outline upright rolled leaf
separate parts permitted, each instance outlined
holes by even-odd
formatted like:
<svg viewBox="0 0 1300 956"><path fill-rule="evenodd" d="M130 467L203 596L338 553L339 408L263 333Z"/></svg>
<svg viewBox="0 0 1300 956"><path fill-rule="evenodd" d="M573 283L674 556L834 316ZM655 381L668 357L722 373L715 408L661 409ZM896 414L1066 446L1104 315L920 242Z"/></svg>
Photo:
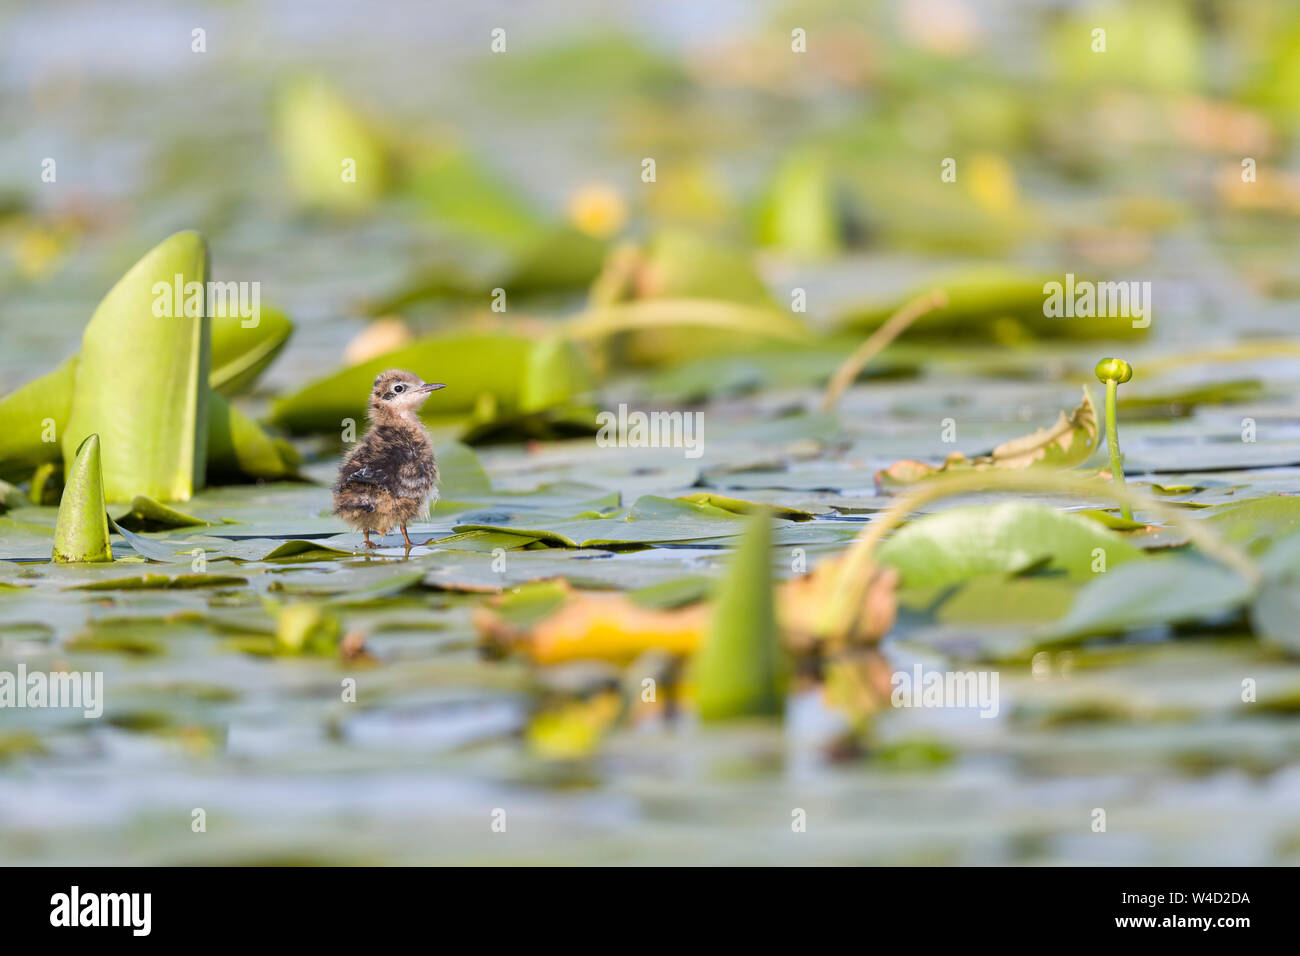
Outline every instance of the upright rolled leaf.
<svg viewBox="0 0 1300 956"><path fill-rule="evenodd" d="M138 493L163 501L186 500L203 484L206 462L210 350L210 334L205 305L208 254L205 240L196 232L182 232L169 237L137 262L100 303L85 330L68 421L61 440L66 469L82 441L93 432L102 436L104 494L111 501L128 501Z"/></svg>
<svg viewBox="0 0 1300 956"><path fill-rule="evenodd" d="M765 511L750 516L748 527L733 558L718 599L709 631L693 662L693 672L697 708L702 720L710 721L756 716L780 716L784 710L787 676L787 666L774 609L771 567L771 518Z"/></svg>
<svg viewBox="0 0 1300 956"><path fill-rule="evenodd" d="M232 309L224 315L210 315L212 343L209 381L214 390L225 396L235 395L247 389L280 352L292 334L293 324L283 312L268 306L261 306L256 316L247 318Z"/></svg>
<svg viewBox="0 0 1300 956"><path fill-rule="evenodd" d="M325 376L288 395L278 397L271 407L272 422L295 433L316 431L337 432L345 418L365 421L367 397L377 373L390 368L408 368L428 380L446 382L450 387L433 393L419 412L428 421L439 416L470 413L481 396L488 393L500 408L517 408L534 342L526 338L502 334L475 334L453 333L422 338L411 344Z"/></svg>
<svg viewBox="0 0 1300 956"><path fill-rule="evenodd" d="M276 135L293 192L303 205L342 212L365 209L388 189L390 160L382 140L366 120L330 86L318 78L304 77L290 84L279 98L275 125Z"/></svg>
<svg viewBox="0 0 1300 956"><path fill-rule="evenodd" d="M58 438L63 432L69 415L77 361L74 357L67 360L55 370L24 385L0 400L0 476L10 479L26 478L37 465L63 460Z"/></svg>
<svg viewBox="0 0 1300 956"><path fill-rule="evenodd" d="M60 503L55 530L52 558L56 563L112 561L107 513L101 471L101 457L99 435L91 434L80 445L70 467Z"/></svg>
<svg viewBox="0 0 1300 956"><path fill-rule="evenodd" d="M239 476L267 479L283 478L292 475L295 470L291 462L286 461L279 445L254 421L246 416L215 391L209 398L208 437L207 451L209 476L215 479Z"/></svg>
<svg viewBox="0 0 1300 956"><path fill-rule="evenodd" d="M590 393L594 388L594 380L589 366L580 349L572 341L558 335L545 338L532 347L528 358L520 401L521 411L528 412L540 411L568 404Z"/></svg>

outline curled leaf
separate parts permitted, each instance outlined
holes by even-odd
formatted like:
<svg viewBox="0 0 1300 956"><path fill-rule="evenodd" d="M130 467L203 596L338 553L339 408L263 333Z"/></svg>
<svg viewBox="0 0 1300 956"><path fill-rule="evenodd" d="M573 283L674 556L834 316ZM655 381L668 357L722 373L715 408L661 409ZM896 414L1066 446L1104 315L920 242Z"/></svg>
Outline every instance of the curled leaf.
<svg viewBox="0 0 1300 956"><path fill-rule="evenodd" d="M60 505L55 529L52 559L58 563L81 562L112 562L112 556L101 469L99 435L91 434L78 447L69 470Z"/></svg>
<svg viewBox="0 0 1300 956"><path fill-rule="evenodd" d="M91 433L102 436L104 494L109 500L124 501L139 493L164 501L186 500L205 482L210 336L202 294L189 292L196 282L201 289L207 278L208 252L203 238L195 232L181 232L163 241L133 266L100 303L85 330L66 427L61 436L65 466L68 470L79 445ZM169 293L172 314L154 314L160 291ZM179 286L182 295L171 293Z"/></svg>
<svg viewBox="0 0 1300 956"><path fill-rule="evenodd" d="M226 314L211 316L211 364L209 383L214 390L225 396L235 395L248 388L281 351L292 334L293 325L284 313L269 307L260 307L256 315L245 318L235 310L227 309Z"/></svg>
<svg viewBox="0 0 1300 956"><path fill-rule="evenodd" d="M708 721L750 716L779 716L784 712L787 668L774 608L771 567L771 521L767 512L753 514L742 540L732 559L715 607L705 641L696 653L692 665L696 707L702 719Z"/></svg>
<svg viewBox="0 0 1300 956"><path fill-rule="evenodd" d="M1090 393L1085 386L1082 401L1071 413L1061 412L1055 424L1001 444L988 454L971 459L958 452L949 455L942 465L937 466L918 461L904 459L876 473L876 484L883 490L910 484L941 473L966 469L981 470L992 468L1019 469L1038 465L1060 468L1076 467L1086 461L1097 447L1098 421Z"/></svg>

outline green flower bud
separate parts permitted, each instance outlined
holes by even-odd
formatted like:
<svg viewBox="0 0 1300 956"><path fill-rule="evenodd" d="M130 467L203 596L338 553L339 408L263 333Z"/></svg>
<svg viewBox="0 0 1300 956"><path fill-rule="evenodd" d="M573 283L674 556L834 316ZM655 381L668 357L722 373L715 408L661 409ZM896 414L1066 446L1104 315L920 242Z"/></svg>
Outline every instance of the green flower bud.
<svg viewBox="0 0 1300 956"><path fill-rule="evenodd" d="M1132 377L1133 371L1130 364L1122 360L1114 358L1105 358L1096 365L1095 373L1099 381L1104 384L1108 381L1113 380L1120 384L1128 382Z"/></svg>

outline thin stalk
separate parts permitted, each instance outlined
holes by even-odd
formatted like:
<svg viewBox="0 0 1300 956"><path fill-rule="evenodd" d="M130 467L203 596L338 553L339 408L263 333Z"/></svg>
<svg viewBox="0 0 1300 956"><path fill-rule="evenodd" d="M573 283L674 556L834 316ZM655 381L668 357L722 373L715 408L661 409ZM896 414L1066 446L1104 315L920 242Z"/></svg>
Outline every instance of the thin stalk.
<svg viewBox="0 0 1300 956"><path fill-rule="evenodd" d="M1114 379L1108 379L1105 384L1106 388L1106 400L1105 404L1106 428L1111 474L1114 482L1120 488L1126 487L1119 445L1117 425L1117 398L1118 382ZM1127 520L1133 520L1132 508L1126 503L1122 503L1122 516Z"/></svg>
<svg viewBox="0 0 1300 956"><path fill-rule="evenodd" d="M869 361L882 351L915 321L924 315L947 304L948 296L941 290L933 290L909 301L892 315L866 339L863 343L837 370L827 387L822 404L822 411L827 412L833 410L843 393L856 378Z"/></svg>

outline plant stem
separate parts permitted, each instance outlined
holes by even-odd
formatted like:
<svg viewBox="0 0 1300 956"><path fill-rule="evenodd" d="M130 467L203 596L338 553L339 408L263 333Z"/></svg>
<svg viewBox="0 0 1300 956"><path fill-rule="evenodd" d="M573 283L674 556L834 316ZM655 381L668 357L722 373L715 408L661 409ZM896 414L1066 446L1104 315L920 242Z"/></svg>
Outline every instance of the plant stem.
<svg viewBox="0 0 1300 956"><path fill-rule="evenodd" d="M1105 405L1106 427L1111 472L1114 483L1121 488L1126 487L1119 446L1117 424L1117 398L1118 382L1114 379L1108 379L1106 383L1106 401ZM1133 520L1132 507L1126 501L1122 506L1122 517L1127 520Z"/></svg>
<svg viewBox="0 0 1300 956"><path fill-rule="evenodd" d="M828 412L834 409L841 396L869 361L882 351L917 319L937 308L947 305L948 297L943 290L933 290L909 301L891 316L844 362L831 379L823 398L822 411Z"/></svg>

